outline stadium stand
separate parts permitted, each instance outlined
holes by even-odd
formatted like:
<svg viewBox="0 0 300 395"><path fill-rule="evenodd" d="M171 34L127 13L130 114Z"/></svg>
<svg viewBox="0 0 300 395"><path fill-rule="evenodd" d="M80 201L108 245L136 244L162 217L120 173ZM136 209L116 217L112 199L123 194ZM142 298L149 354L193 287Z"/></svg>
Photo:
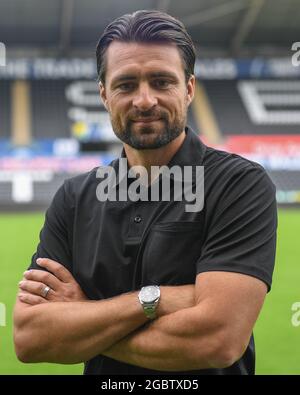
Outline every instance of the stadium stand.
<svg viewBox="0 0 300 395"><path fill-rule="evenodd" d="M120 152L121 146L111 128L108 115L99 100L94 53L97 40L107 22L124 13L134 11L136 6L113 0L104 12L99 12L99 2L91 0L85 2L53 0L42 6L39 1L33 0L29 8L15 0L3 1L3 10L0 14L0 41L5 41L9 50L6 65L0 64L0 209L27 209L47 207L57 189L64 179L103 164L107 164ZM174 1L158 2L164 9L184 22L194 41L199 57L196 63L197 88L195 98L188 115L188 123L208 145L239 154L260 163L266 168L277 187L278 204L300 204L300 56L291 52L291 45L299 32L298 0L275 1L265 0L259 8L255 2L245 2L232 9L230 2L196 0L185 3ZM47 14L47 24L43 27L39 22ZM140 1L138 7L147 8L149 3ZM17 33L16 26L22 27L22 34ZM25 12L16 14L18 6Z"/></svg>
<svg viewBox="0 0 300 395"><path fill-rule="evenodd" d="M292 106L292 99L295 94L300 95L300 85L295 92L290 90L291 84L295 85L295 81L284 81L281 86L278 86L279 79L268 80L269 89L258 90L260 81L244 80L225 81L227 80L209 81L205 81L204 85L215 114L217 121L221 126L223 135L252 135L299 134L300 118L297 123L289 124L289 114L283 115L280 123L273 117L267 122L252 120L246 106L248 102L250 93L242 89L246 83L258 93L257 100L261 99L258 105L262 102L264 95L268 94L278 101L272 105L265 105L266 110L271 115L280 111L296 111L300 116L300 104ZM290 99L291 103L288 107L283 95L287 95Z"/></svg>
<svg viewBox="0 0 300 395"><path fill-rule="evenodd" d="M64 95L65 83L61 81L34 80L36 81L31 81L31 101L33 116L33 138L48 138L52 139L57 138L70 138L70 129L68 124L66 115L68 110L66 101Z"/></svg>
<svg viewBox="0 0 300 395"><path fill-rule="evenodd" d="M0 140L7 139L11 138L10 137L10 133L11 127L10 123L11 117L10 93L10 81L0 81L0 116L1 114L0 123Z"/></svg>
<svg viewBox="0 0 300 395"><path fill-rule="evenodd" d="M295 202L294 201L297 195L299 199L300 193L299 194L300 189L300 171L298 170L294 171L290 170L288 171L280 170L276 171L272 170L268 172L270 173L269 174L272 180L277 187L277 190L281 192L280 193L284 194L288 194L290 196L291 202ZM292 196L295 195L294 197Z"/></svg>
<svg viewBox="0 0 300 395"><path fill-rule="evenodd" d="M45 208L64 179L70 177L104 163L108 163L119 152L121 146L112 132L108 116L100 102L95 80L57 78L47 79L28 78L24 80L0 80L1 125L0 164L0 208ZM283 111L298 115L300 112L298 104L297 81L281 81L277 79L269 79L266 87L263 80L252 79L214 80L201 77L197 82L198 86L194 102L189 111L188 124L196 131L207 144L225 150L235 152L261 163L266 168L278 189L278 203L288 204L300 202L300 173L299 160L300 145L299 124L297 118L293 121ZM249 87L260 94L249 99L257 101L254 107L263 108L265 120L255 119L247 103ZM279 121L274 114L281 114Z"/></svg>

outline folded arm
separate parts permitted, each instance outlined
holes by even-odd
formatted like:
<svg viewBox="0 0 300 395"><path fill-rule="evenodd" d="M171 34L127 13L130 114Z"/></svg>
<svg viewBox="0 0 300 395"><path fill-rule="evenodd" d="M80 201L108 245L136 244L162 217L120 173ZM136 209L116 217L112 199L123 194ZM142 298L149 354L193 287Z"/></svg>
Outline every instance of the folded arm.
<svg viewBox="0 0 300 395"><path fill-rule="evenodd" d="M15 310L15 341L17 353L22 361L39 362L44 361L62 363L72 363L81 362L100 354L127 363L155 370L170 371L225 367L229 366L241 357L248 345L252 330L264 300L267 288L261 280L243 274L224 272L210 272L198 274L195 285L161 287L161 298L158 308L158 319L150 323L145 317L137 297L137 293L125 294L112 299L95 302L88 301L74 302L75 294L79 299L83 295L76 290L79 286L69 285L67 279L50 294L50 299L59 303L49 303L37 295L45 284L49 284L49 274L34 270L26 274L26 279L21 288L21 297L23 301L18 300ZM47 269L58 277L60 273L56 269L62 265L45 260ZM43 285L40 281L42 276L48 276ZM68 300L63 303L59 300Z"/></svg>
<svg viewBox="0 0 300 395"><path fill-rule="evenodd" d="M99 354L105 349L118 341L146 322L137 299L137 293L123 295L109 300L97 301L44 303L32 306L17 300L14 313L14 320L15 324L14 337L16 352L20 360L24 362L43 362L68 363L77 363L85 361Z"/></svg>
<svg viewBox="0 0 300 395"><path fill-rule="evenodd" d="M107 350L103 354L114 359L131 364L155 370L170 371L180 371L213 368L222 368L230 366L243 355L249 342L253 327L263 303L267 289L266 285L260 280L243 274L224 272L206 272L198 275L196 283L196 305L160 318L149 325L128 336Z"/></svg>
<svg viewBox="0 0 300 395"><path fill-rule="evenodd" d="M56 275L57 283L53 275L43 271L33 270L27 273L22 285L14 310L14 337L16 352L20 360L24 362L38 362L77 363L85 361L94 357L118 342L123 338L142 326L148 321L138 300L138 291L99 301L93 301L83 300L83 294L77 291L71 293L71 288L76 289L75 283L71 284L74 279L68 271L57 263L47 259L44 267ZM160 317L186 307L191 306L194 302L194 285L174 287L162 287L163 302L159 306L158 313ZM51 289L49 296L55 304L39 296L40 291L50 281L55 290ZM174 296L179 293L181 297L176 302ZM74 295L77 295L77 302Z"/></svg>

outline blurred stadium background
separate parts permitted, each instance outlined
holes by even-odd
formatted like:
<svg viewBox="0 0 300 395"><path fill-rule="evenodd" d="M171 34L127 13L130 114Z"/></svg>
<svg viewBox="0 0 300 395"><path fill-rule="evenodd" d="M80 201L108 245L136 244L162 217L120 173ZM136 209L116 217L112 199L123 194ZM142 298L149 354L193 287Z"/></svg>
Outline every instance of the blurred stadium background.
<svg viewBox="0 0 300 395"><path fill-rule="evenodd" d="M183 2L178 0L0 0L0 41L6 46L6 63L0 61L0 302L6 309L6 327L0 318L0 374L40 374L81 373L83 367L42 364L25 365L18 362L14 354L12 340L12 311L18 284L36 246L45 211L53 195L64 179L111 161L120 151L120 146L111 129L108 116L99 100L96 81L95 54L96 43L106 25L117 16L140 9L158 9L166 11L184 22L196 45L198 56L196 67L197 85L196 96L189 113L189 123L207 144L245 156L262 164L276 185L279 211L278 252L273 286L255 329L257 352L257 374L300 374L300 328L292 325L292 304L300 300L299 236L300 232L300 102L300 58L292 44L300 41L300 0L191 0ZM4 55L4 46L0 44L0 54Z"/></svg>

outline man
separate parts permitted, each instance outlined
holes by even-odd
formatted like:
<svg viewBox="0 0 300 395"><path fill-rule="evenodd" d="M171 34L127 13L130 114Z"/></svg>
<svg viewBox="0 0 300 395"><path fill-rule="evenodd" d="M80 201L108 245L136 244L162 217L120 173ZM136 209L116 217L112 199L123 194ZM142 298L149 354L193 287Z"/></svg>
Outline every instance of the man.
<svg viewBox="0 0 300 395"><path fill-rule="evenodd" d="M38 248L32 260L31 269L24 274L14 312L15 328L14 336L17 355L24 362L85 363L85 374L161 374L165 373L222 374L254 374L254 347L252 331L267 292L270 288L274 263L276 232L276 207L274 186L261 166L238 156L206 147L186 125L187 109L193 98L195 87L194 67L195 57L192 41L181 23L167 14L156 11L139 11L114 20L104 31L97 48L97 61L101 99L110 115L113 129L124 145L122 157L127 160L130 169L142 165L149 175L153 166L174 166L178 169L205 167L204 208L198 211L187 210L185 201L173 198L169 200L102 200L97 198L99 169L66 181L58 191L47 213ZM120 175L119 158L111 163L111 168ZM156 182L161 183L164 177L149 180L149 188ZM120 190L121 176L114 187ZM130 182L130 170L125 178Z"/></svg>

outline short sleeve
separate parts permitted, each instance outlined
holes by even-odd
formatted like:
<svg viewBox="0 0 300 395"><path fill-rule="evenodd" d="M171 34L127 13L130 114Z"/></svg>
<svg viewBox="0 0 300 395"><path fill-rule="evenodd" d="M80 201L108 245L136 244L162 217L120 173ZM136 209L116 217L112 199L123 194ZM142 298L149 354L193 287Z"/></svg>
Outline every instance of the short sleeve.
<svg viewBox="0 0 300 395"><path fill-rule="evenodd" d="M197 263L197 273L209 271L223 271L236 272L253 276L265 282L270 291L275 260L277 220L276 189L274 185L262 167L258 165L250 165L231 177L212 210L210 217L200 258Z"/></svg>
<svg viewBox="0 0 300 395"><path fill-rule="evenodd" d="M70 271L72 271L72 224L71 213L72 209L69 197L68 196L66 181L58 190L55 195L50 206L46 212L44 225L40 233L40 240L35 253L32 257L32 260L29 269L41 269L36 263L36 259L41 257L44 258L50 258L62 264Z"/></svg>

